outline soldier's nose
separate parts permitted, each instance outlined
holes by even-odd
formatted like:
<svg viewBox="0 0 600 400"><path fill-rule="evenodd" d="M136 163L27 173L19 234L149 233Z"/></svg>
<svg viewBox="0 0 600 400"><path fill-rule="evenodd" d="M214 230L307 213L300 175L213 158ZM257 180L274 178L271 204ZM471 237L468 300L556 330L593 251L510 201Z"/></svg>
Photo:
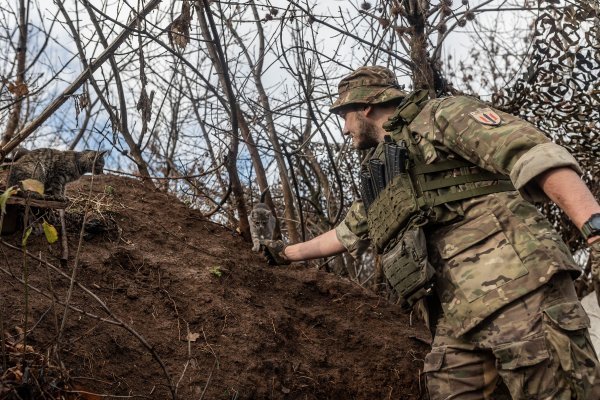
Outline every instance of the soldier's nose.
<svg viewBox="0 0 600 400"><path fill-rule="evenodd" d="M342 132L343 135L349 135L350 133L349 129L347 128L347 124L344 124L344 126Z"/></svg>

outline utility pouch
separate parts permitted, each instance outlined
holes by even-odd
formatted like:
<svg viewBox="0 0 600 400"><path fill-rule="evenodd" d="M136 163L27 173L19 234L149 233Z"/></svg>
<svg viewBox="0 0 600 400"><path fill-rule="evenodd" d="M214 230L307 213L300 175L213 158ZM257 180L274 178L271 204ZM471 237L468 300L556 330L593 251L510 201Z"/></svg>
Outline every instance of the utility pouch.
<svg viewBox="0 0 600 400"><path fill-rule="evenodd" d="M416 214L419 209L417 205L417 197L412 185L410 177L407 173L400 173L385 187L369 206L367 217L367 221L369 230L369 235L377 253L381 253L390 240L396 237L397 233L403 228L412 216Z"/></svg>
<svg viewBox="0 0 600 400"><path fill-rule="evenodd" d="M372 178L368 168L362 168L360 174L360 186L361 196L367 213L371 204L375 199L376 195L374 189L373 190Z"/></svg>
<svg viewBox="0 0 600 400"><path fill-rule="evenodd" d="M431 293L435 271L432 265L428 261L425 237L421 225L411 224L400 236L398 241L387 251L383 254L382 259L383 268L385 275L392 286L405 303L404 305L411 306L417 301L423 297Z"/></svg>
<svg viewBox="0 0 600 400"><path fill-rule="evenodd" d="M368 165L369 163L369 169L371 176L372 181L375 192L375 196L379 195L386 185L385 170L385 166L381 160L377 159L370 159Z"/></svg>
<svg viewBox="0 0 600 400"><path fill-rule="evenodd" d="M390 182L393 178L401 173L406 172L406 164L408 160L408 151L404 141L400 141L399 144L391 141L384 142L385 167L386 177L386 184ZM388 135L386 138L390 138Z"/></svg>

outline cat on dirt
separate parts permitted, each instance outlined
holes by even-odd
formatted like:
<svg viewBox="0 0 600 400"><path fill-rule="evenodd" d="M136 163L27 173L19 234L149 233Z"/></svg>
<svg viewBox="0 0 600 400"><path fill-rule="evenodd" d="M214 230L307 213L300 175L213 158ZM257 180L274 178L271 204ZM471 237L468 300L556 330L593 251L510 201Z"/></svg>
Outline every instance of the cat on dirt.
<svg viewBox="0 0 600 400"><path fill-rule="evenodd" d="M64 151L48 148L29 150L20 148L16 151L13 157L13 162L8 180L8 187L13 186L26 179L34 179L44 184L44 198L56 199L61 201L65 199L65 185L80 178L84 173L102 174L104 166L104 156L107 151L86 150L82 151Z"/></svg>
<svg viewBox="0 0 600 400"><path fill-rule="evenodd" d="M252 250L256 252L260 252L260 242L263 240L273 240L276 221L271 211L264 202L268 188L261 194L260 201L253 208L250 214L249 221L250 229L253 245Z"/></svg>

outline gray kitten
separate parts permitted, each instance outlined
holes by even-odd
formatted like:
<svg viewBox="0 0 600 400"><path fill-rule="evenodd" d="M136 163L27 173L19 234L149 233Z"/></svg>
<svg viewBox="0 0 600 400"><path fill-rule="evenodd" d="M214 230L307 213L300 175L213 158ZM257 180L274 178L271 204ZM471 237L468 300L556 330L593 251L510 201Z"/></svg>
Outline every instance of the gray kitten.
<svg viewBox="0 0 600 400"><path fill-rule="evenodd" d="M52 198L60 201L65 199L65 185L80 178L84 173L102 174L104 166L104 156L107 151L86 150L82 151L64 151L48 148L41 148L32 150L18 149L13 157L13 163L8 180L8 186L18 185L20 181L27 179L34 179L44 184L44 198Z"/></svg>
<svg viewBox="0 0 600 400"><path fill-rule="evenodd" d="M276 221L271 211L264 202L264 201L268 188L261 194L260 202L254 206L250 214L249 221L250 229L253 245L252 249L255 253L260 251L260 240L272 240L273 238Z"/></svg>

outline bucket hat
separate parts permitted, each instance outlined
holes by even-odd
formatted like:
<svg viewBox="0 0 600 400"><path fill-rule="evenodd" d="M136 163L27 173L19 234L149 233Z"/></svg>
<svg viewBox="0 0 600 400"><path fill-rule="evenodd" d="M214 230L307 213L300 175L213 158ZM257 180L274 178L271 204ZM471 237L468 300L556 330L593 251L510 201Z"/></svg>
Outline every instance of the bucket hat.
<svg viewBox="0 0 600 400"><path fill-rule="evenodd" d="M394 73L385 67L377 66L365 66L359 68L341 80L338 86L338 98L332 105L329 110L332 113L337 113L345 106L353 104L379 104L406 97L407 94L398 84Z"/></svg>

